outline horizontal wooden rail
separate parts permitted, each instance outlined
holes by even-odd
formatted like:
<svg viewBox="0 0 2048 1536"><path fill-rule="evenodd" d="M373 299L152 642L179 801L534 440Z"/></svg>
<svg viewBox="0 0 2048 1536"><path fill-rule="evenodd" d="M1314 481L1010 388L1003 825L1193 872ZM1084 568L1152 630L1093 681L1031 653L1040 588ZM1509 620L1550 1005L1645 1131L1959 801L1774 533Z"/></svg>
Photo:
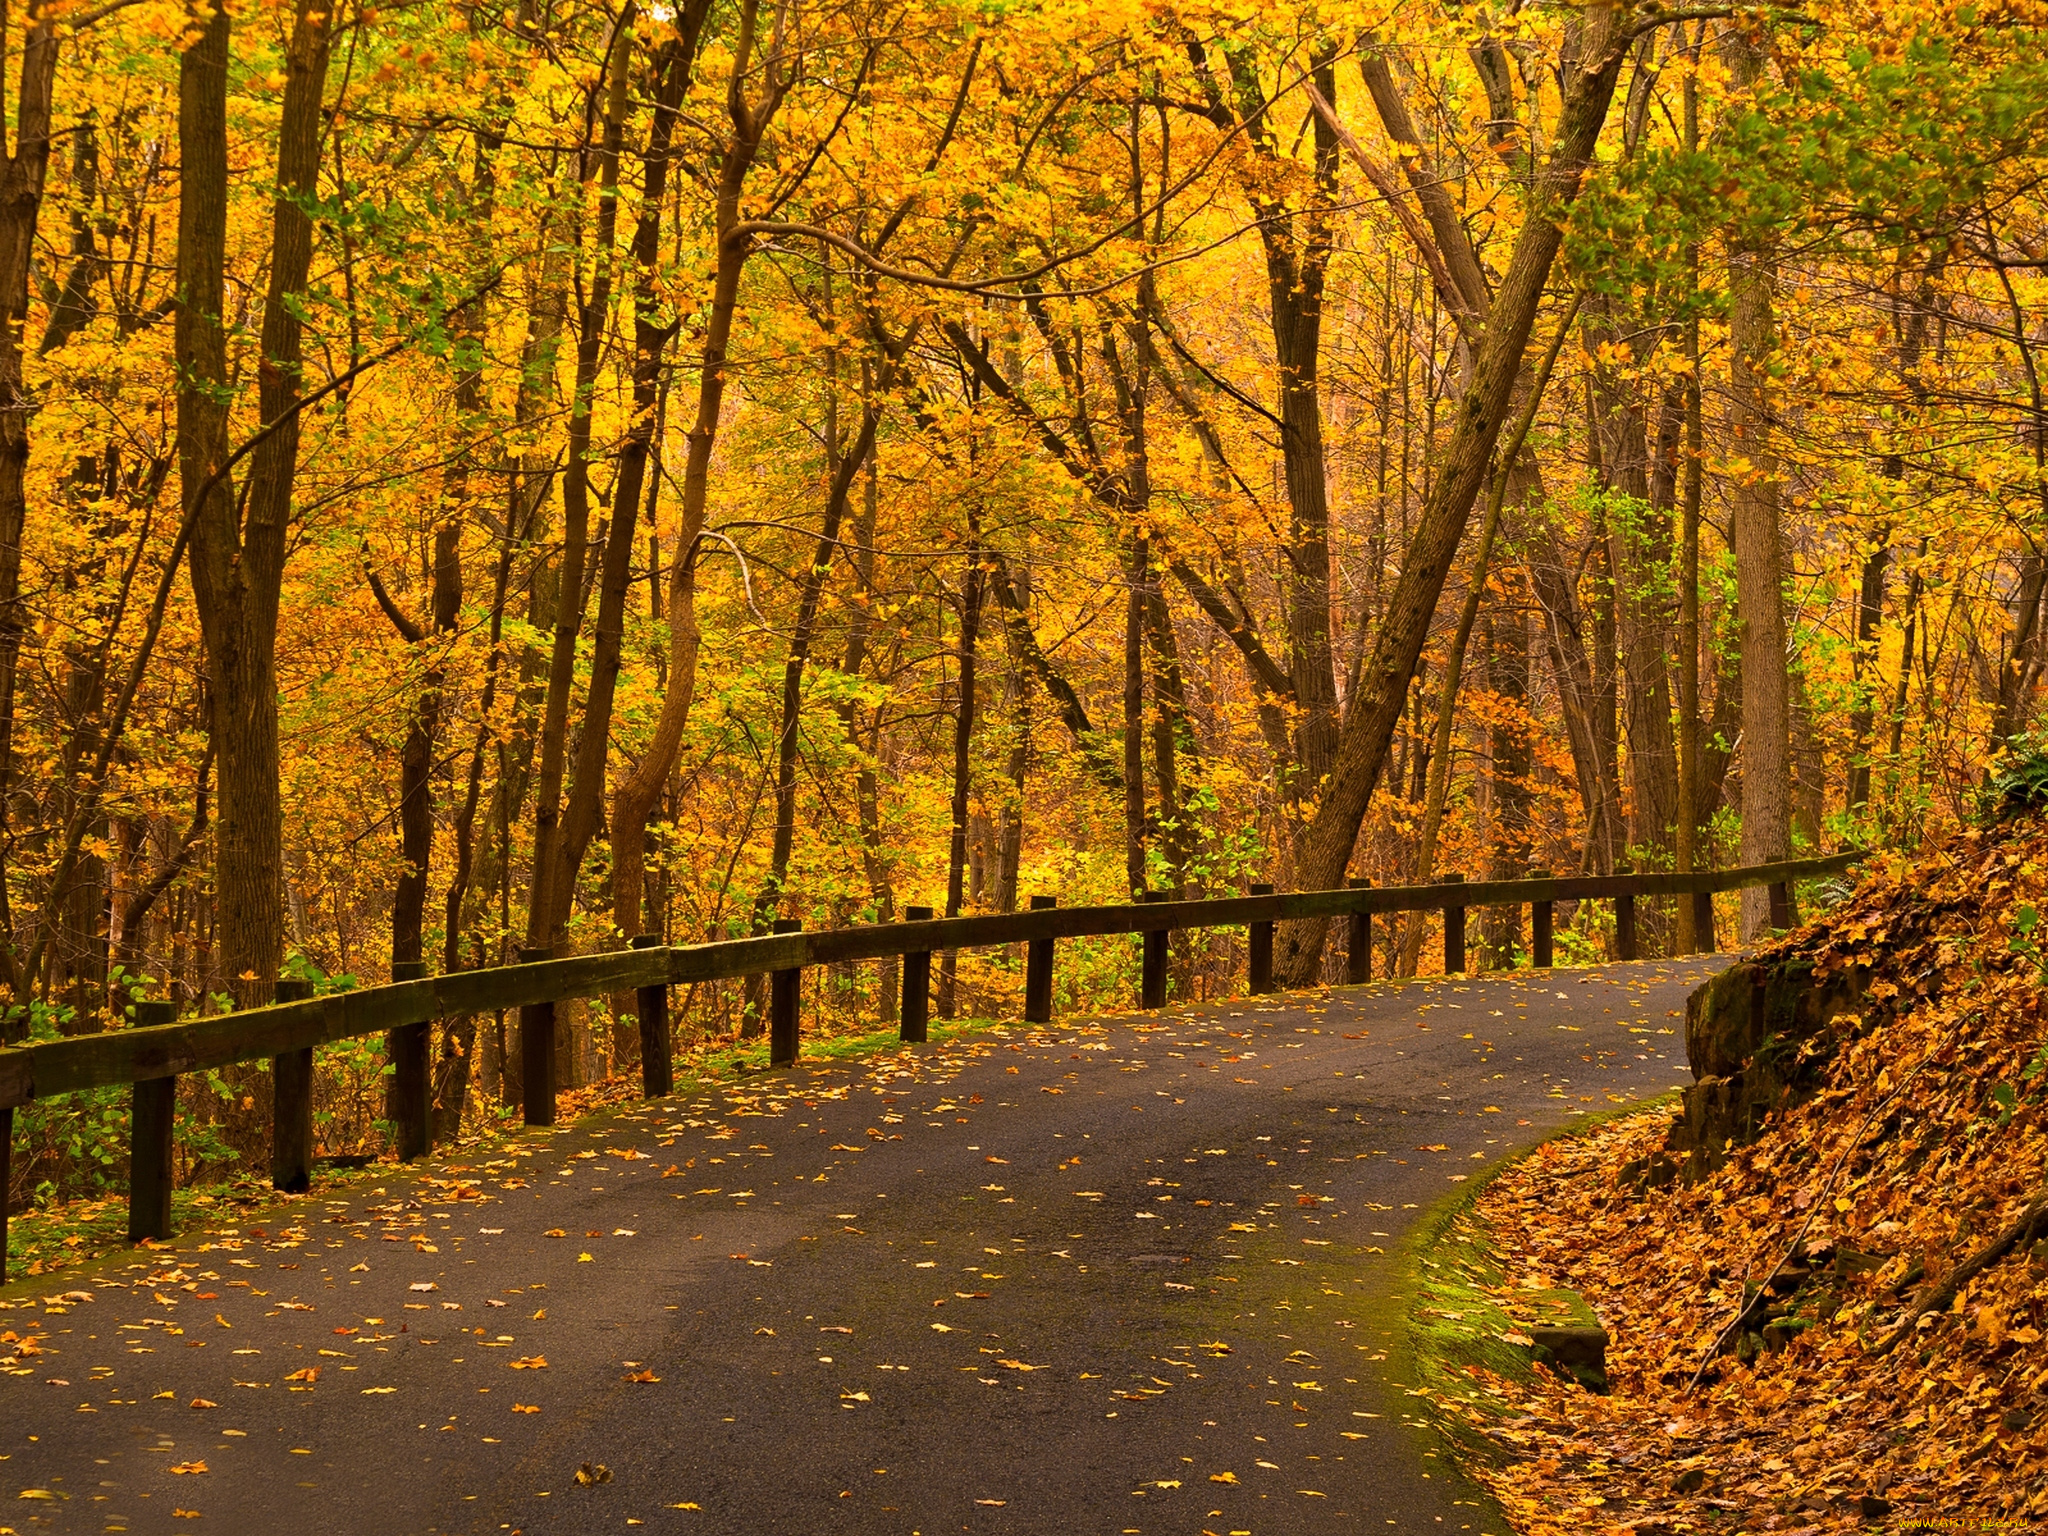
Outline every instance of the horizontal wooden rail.
<svg viewBox="0 0 2048 1536"><path fill-rule="evenodd" d="M1345 917L1350 948L1345 975L1369 981L1371 915L1440 909L1445 916L1445 967L1464 970L1464 917L1470 908L1525 904L1533 907L1536 966L1551 964L1552 908L1562 900L1615 900L1617 955L1635 958L1635 902L1642 898L1690 896L1711 927L1711 893L1747 887L1770 887L1774 920L1789 912L1792 881L1843 872L1866 855L1854 849L1827 857L1692 874L1627 874L1401 886L1284 893L1257 886L1247 896L1070 907L1036 896L1028 912L944 919L914 906L905 922L806 932L785 919L767 936L664 947L642 936L629 949L557 960L525 950L520 964L410 979L305 1000L286 982L273 1005L179 1022L157 1021L170 1004L137 1004L137 1026L0 1050L0 1194L5 1192L14 1107L86 1089L130 1084L134 1119L130 1233L137 1238L167 1238L174 1077L268 1057L280 1075L272 1175L279 1189L304 1189L310 1161L310 1052L319 1044L384 1033L417 1058L425 1045L423 1026L438 1018L519 1010L526 1122L551 1126L554 1116L553 1011L557 1001L633 992L642 1011L643 1083L650 1096L669 1091L672 1080L665 993L670 986L760 974L772 977L771 1065L789 1064L798 1055L798 980L804 968L902 956L901 1033L906 1042L925 1039L930 962L935 951L1027 944L1026 1018L1049 1022L1055 940L1127 934L1145 935L1142 998L1148 1008L1166 1000L1166 936L1175 929L1249 927L1252 992L1271 990L1273 924ZM418 1060L401 1073L401 1154L411 1158L427 1151L427 1076ZM0 1198L0 1281L5 1279L6 1210Z"/></svg>
<svg viewBox="0 0 2048 1536"><path fill-rule="evenodd" d="M1165 902L1048 908L1019 913L916 921L771 935L682 946L640 948L446 974L162 1025L135 1027L0 1050L0 1109L71 1092L217 1068L430 1020L579 998L917 953L1075 938L1445 908L1446 890L1437 885L1373 887ZM1842 872L1866 856L1860 849L1831 856L1698 874L1632 874L1464 883L1455 894L1460 908L1692 894L1770 885Z"/></svg>

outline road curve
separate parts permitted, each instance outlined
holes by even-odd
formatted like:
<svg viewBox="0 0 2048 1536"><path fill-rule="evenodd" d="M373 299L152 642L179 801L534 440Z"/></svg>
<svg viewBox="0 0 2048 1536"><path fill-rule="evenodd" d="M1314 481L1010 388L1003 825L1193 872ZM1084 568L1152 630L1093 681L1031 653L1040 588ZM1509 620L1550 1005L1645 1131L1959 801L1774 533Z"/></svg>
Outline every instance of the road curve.
<svg viewBox="0 0 2048 1536"><path fill-rule="evenodd" d="M814 1062L532 1136L501 1155L444 1161L345 1198L307 1200L61 1281L73 1299L14 1285L0 1295L0 1527L29 1531L440 1533L710 1532L1254 1536L1504 1531L1406 1408L1387 1361L1399 1315L1386 1304L1399 1243L1424 1208L1578 1114L1656 1095L1684 1080L1683 999L1726 960L1708 958L1369 986L978 1033L859 1062Z"/></svg>

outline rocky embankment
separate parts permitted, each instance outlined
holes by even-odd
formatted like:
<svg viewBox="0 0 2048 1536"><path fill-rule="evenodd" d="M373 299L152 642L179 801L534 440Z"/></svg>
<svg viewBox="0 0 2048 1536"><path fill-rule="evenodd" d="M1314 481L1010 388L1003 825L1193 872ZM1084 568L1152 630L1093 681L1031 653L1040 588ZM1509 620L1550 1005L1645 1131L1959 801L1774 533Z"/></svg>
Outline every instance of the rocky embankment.
<svg viewBox="0 0 2048 1536"><path fill-rule="evenodd" d="M1693 997L1685 1029L1695 1081L1677 1112L1660 1108L1551 1144L1495 1182L1477 1206L1502 1270L1492 1300L1511 1319L1530 1293L1577 1291L1608 1331L1605 1396L1539 1366L1533 1378L1472 1367L1470 1387L1443 1400L1507 1453L1482 1471L1525 1532L1637 1532L1943 1528L2028 1529L2048 1505L2048 1041L2041 911L2048 908L2048 824L2035 816L1962 836L1908 870L1871 880L1823 917L1725 973Z"/></svg>

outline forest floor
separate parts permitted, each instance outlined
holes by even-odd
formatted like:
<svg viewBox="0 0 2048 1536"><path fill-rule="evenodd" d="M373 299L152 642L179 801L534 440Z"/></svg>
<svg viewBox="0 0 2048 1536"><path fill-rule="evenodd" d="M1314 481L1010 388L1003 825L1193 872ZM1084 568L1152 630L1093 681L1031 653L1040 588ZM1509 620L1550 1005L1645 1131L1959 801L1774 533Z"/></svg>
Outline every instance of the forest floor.
<svg viewBox="0 0 2048 1536"><path fill-rule="evenodd" d="M2048 829L2039 818L1960 838L1899 878L1869 883L1815 924L1752 957L1759 965L1812 962L1815 979L1863 973L1861 999L1814 1035L1775 1041L1807 1097L1777 1113L1721 1166L1661 1188L1635 1181L1666 1148L1676 1112L1670 1104L1587 1127L1506 1168L1443 1232L1430 1301L1442 1339L1432 1396L1491 1449L1470 1459L1528 1536L1776 1531L2015 1532L2048 1529L2048 1061L2039 919L2048 902ZM1570 1286L1608 1329L1609 1396L1519 1365L1512 1348L1540 1298Z"/></svg>
<svg viewBox="0 0 2048 1536"><path fill-rule="evenodd" d="M351 1190L204 1223L174 1243L7 1288L0 1320L0 1525L20 1531L268 1530L290 1513L324 1532L710 1530L937 1532L1506 1533L1494 1503L1462 1478L1433 1414L1409 1389L1405 1243L1443 1199L1577 1116L1662 1095L1684 1076L1678 1032L1685 996L1722 961L1702 960L1363 987L984 1032L865 1059L825 1060L613 1111Z"/></svg>

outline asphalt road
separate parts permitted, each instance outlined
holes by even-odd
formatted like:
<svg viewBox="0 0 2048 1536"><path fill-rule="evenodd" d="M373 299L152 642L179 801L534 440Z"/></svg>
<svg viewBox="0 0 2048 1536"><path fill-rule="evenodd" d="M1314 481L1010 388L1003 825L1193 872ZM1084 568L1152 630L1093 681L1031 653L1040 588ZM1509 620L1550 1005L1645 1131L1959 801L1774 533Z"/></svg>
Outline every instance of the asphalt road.
<svg viewBox="0 0 2048 1536"><path fill-rule="evenodd" d="M1504 1532L1388 1375L1400 1312L1388 1299L1403 1234L1460 1183L1581 1113L1655 1095L1684 1080L1683 999L1722 962L1708 959L1366 987L991 1032L855 1063L812 1063L534 1136L493 1160L443 1162L346 1199L312 1200L61 1282L72 1298L8 1287L0 1333L0 1532L500 1532L1057 1533L1315 1536L1328 1532Z"/></svg>

